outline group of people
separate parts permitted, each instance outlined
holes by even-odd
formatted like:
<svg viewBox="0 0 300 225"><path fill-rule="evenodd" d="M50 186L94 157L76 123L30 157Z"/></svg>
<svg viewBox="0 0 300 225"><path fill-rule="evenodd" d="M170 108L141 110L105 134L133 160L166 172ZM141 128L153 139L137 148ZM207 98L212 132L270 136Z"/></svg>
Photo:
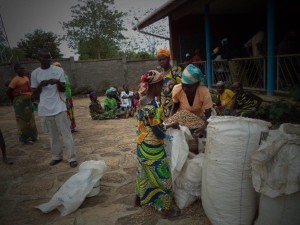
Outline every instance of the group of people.
<svg viewBox="0 0 300 225"><path fill-rule="evenodd" d="M236 116L251 117L255 117L255 113L259 108L262 102L262 98L248 91L245 91L241 82L234 82L232 85L232 89L225 88L225 84L223 81L219 81L216 85L217 91L217 98L216 103L214 108L216 111L217 115L221 116L225 115L226 116Z"/></svg>
<svg viewBox="0 0 300 225"><path fill-rule="evenodd" d="M179 215L180 211L173 202L173 196L171 175L166 153L164 146L165 130L171 127L179 130L179 123L164 124L165 119L170 117L178 111L187 110L203 119L205 123L202 128L192 130L194 136L202 136L208 123L207 120L212 114L213 109L216 109L219 115L251 116L260 105L262 101L261 98L243 89L242 83L238 82L234 82L232 86L233 90L225 89L225 83L221 81L217 84L218 97L215 106L214 106L209 89L205 86L205 77L200 68L191 63L187 65L183 71L180 67L172 67L170 64L170 52L166 49L159 49L157 52L157 58L162 71L151 70L141 76L141 80L139 92L141 97L137 107L137 117L138 125L136 154L139 162L137 171L136 188L136 205L151 204L159 211L168 217L173 217Z"/></svg>
<svg viewBox="0 0 300 225"><path fill-rule="evenodd" d="M139 94L136 92L130 91L128 85L124 83L123 90L120 94L116 87L111 87L106 90L104 99L103 100L103 107L98 99L97 92L93 91L89 94L90 100L89 110L92 119L95 120L116 119L125 118L127 119L129 116L133 116L139 99Z"/></svg>
<svg viewBox="0 0 300 225"><path fill-rule="evenodd" d="M73 169L77 164L76 153L72 134L75 130L76 125L74 117L74 109L71 94L70 83L68 77L62 68L60 63L56 62L51 65L52 59L49 50L43 48L38 51L38 58L40 62L40 66L32 72L30 78L25 76L26 72L25 68L20 64L16 64L14 68L16 75L8 84L7 95L13 103L19 136L19 140L25 144L33 144L38 138L38 134L35 121L33 102L39 101L37 109L40 119L42 127L49 135L52 155L52 159L49 164L51 166L55 165L63 160L63 156L62 147L60 143L60 133L68 154L68 162Z"/></svg>
<svg viewBox="0 0 300 225"><path fill-rule="evenodd" d="M135 112L137 120L137 142L136 153L138 161L138 166L136 176L136 205L151 205L159 212L168 217L178 216L180 212L173 200L172 179L167 155L164 145L165 131L169 128L179 129L179 123L164 124L165 119L170 117L180 110L188 110L204 120L204 126L192 132L199 137L207 125L207 119L212 115L213 103L209 89L204 84L204 75L198 67L189 63L183 71L181 67L171 66L170 61L171 53L166 49L159 49L156 54L161 71L151 70L141 76L138 93L130 92L127 84L123 85L123 90L120 95L115 87L107 88L102 106L95 91L91 92L89 96L91 101L89 108L92 119L96 120L122 118L127 118ZM68 154L68 160L71 167L77 167L77 161L75 148L71 130L72 117L68 119L67 108L72 102L66 100L66 90L68 82L64 71L59 64L51 65L51 53L46 49L40 49L38 54L41 65L31 73L31 83L24 75L24 68L17 64L15 68L18 77L10 83L8 93L12 100L15 110L18 127L21 132L20 141L36 141L37 135L31 103L31 95L39 98L38 113L43 127L49 134L51 146L52 159L49 165L53 166L62 161L62 150L59 140L59 130ZM248 109L250 108L249 93L244 91L241 83L233 83L235 93L225 88L224 83L219 82L217 86L218 92L218 99L216 105L220 111L230 106L237 109L242 103ZM13 94L15 89L19 90L17 94ZM22 127L28 129L23 132Z"/></svg>

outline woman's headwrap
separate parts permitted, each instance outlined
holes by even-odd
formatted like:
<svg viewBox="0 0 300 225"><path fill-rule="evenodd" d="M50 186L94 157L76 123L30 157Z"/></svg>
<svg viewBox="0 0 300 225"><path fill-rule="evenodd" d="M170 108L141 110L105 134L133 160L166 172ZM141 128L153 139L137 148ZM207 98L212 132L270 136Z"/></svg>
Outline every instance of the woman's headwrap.
<svg viewBox="0 0 300 225"><path fill-rule="evenodd" d="M155 70L151 70L141 76L141 79L139 91L141 94L146 93L149 88L149 85L157 83L163 79L163 75L157 71Z"/></svg>
<svg viewBox="0 0 300 225"><path fill-rule="evenodd" d="M160 48L158 51L157 49L156 56L163 55L167 56L165 57L170 57L171 53L170 55L170 51L164 48Z"/></svg>
<svg viewBox="0 0 300 225"><path fill-rule="evenodd" d="M189 64L184 70L182 73L182 78L181 80L183 84L193 84L199 82L206 83L205 78L203 74L200 69L192 64Z"/></svg>
<svg viewBox="0 0 300 225"><path fill-rule="evenodd" d="M107 89L105 93L106 95L109 94L110 94L116 91L116 89L117 88L111 87Z"/></svg>
<svg viewBox="0 0 300 225"><path fill-rule="evenodd" d="M225 83L222 81L218 81L216 84L217 87L220 87L225 86Z"/></svg>
<svg viewBox="0 0 300 225"><path fill-rule="evenodd" d="M93 99L91 98L97 96L97 95L96 91L92 91L89 95L90 99Z"/></svg>

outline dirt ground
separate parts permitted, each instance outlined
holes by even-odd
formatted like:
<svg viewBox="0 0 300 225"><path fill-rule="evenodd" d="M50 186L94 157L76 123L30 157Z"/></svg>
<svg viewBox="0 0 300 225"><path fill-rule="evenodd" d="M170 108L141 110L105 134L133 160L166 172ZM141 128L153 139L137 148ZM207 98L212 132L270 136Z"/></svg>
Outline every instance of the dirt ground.
<svg viewBox="0 0 300 225"><path fill-rule="evenodd" d="M77 132L73 134L77 152L79 164L88 160L104 160L107 166L107 170L100 181L100 193L94 197L86 198L79 208L75 212L63 217L57 209L45 214L33 207L43 203L48 202L66 180L78 172L78 168L70 168L65 154L63 162L52 167L48 166L51 159L48 135L42 131L39 119L36 114L36 122L39 134L39 140L33 145L24 145L18 141L17 131L12 106L0 106L0 126L6 142L8 157L14 161L14 165L6 165L0 161L0 225L122 225L166 225L170 224L187 225L210 225L199 200L189 207L183 210L180 216L171 220L165 219L153 211L151 207L133 207L136 163L135 153L136 121L133 117L127 119L99 121L91 120L88 109L89 98L79 98L74 100L76 115Z"/></svg>

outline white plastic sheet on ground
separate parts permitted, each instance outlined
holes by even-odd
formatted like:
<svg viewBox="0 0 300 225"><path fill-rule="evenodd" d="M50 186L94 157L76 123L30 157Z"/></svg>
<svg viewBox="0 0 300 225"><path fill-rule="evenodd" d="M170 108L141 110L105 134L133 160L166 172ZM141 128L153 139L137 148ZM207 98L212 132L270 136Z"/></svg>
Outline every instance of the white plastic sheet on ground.
<svg viewBox="0 0 300 225"><path fill-rule="evenodd" d="M267 139L252 156L252 179L255 190L261 194L260 198L259 215L254 225L263 225L267 224L278 225L300 225L300 139L300 125L290 124L282 124L278 130L273 130L269 135Z"/></svg>
<svg viewBox="0 0 300 225"><path fill-rule="evenodd" d="M79 168L79 172L70 177L61 187L54 195L49 202L39 205L35 207L41 210L42 212L47 213L57 208L60 212L62 216L68 215L73 212L81 205L84 200L89 194L93 192L94 187L103 175L106 169L106 165L104 161L101 160L97 161L91 160L85 162L81 164Z"/></svg>
<svg viewBox="0 0 300 225"><path fill-rule="evenodd" d="M265 121L239 117L210 117L207 129L207 135L204 161L202 171L202 185L201 194L202 204L206 214L213 225L252 225L257 205L257 195L252 185L251 176L251 168L250 166L251 154L260 146L261 140L265 138L271 124Z"/></svg>

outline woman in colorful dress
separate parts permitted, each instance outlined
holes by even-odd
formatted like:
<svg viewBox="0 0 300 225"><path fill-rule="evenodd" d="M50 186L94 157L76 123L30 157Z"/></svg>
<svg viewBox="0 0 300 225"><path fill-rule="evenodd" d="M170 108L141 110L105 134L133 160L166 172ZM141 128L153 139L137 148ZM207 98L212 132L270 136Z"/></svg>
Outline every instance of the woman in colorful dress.
<svg viewBox="0 0 300 225"><path fill-rule="evenodd" d="M74 107L72 98L71 87L70 81L67 74L65 73L65 91L66 101L67 113L69 120L70 118L71 126L71 132L77 132L77 130L75 128L76 126L74 112ZM60 67L62 67L61 63L57 62L54 62L52 65Z"/></svg>
<svg viewBox="0 0 300 225"><path fill-rule="evenodd" d="M37 140L37 135L38 137L34 114L32 110L32 103L31 99L32 91L30 85L28 76L24 76L25 68L20 64L15 64L14 68L16 75L10 82L8 87L7 94L10 99L13 103L16 119L19 136L19 140L25 144L33 144L33 142Z"/></svg>
<svg viewBox="0 0 300 225"><path fill-rule="evenodd" d="M105 111L101 105L98 99L97 98L97 93L94 91L92 91L89 95L91 101L89 107L90 114L92 119L95 120L101 120L112 119L116 118L115 114L111 112L105 112Z"/></svg>
<svg viewBox="0 0 300 225"><path fill-rule="evenodd" d="M170 64L170 53L171 52L166 49L162 48L157 51L156 55L160 66L163 70L163 86L161 96L157 97L161 102L164 110L164 114L167 119L170 115L171 110L173 105L172 94L173 87L177 84L181 83L181 73L182 71L180 67L174 66L172 67Z"/></svg>
<svg viewBox="0 0 300 225"><path fill-rule="evenodd" d="M106 90L106 96L103 101L104 101L104 108L105 112L109 112L112 113L119 118L128 118L130 114L130 111L128 110L125 111L120 109L118 105L117 101L115 98L116 89L114 87L110 87L110 88Z"/></svg>
<svg viewBox="0 0 300 225"><path fill-rule="evenodd" d="M138 164L136 182L136 206L143 205L150 205L167 217L173 217L179 215L180 212L173 203L172 179L168 161L167 154L164 148L165 129L172 127L178 129L180 124L174 123L166 125L163 124L164 116L163 109L159 103L154 99L161 94L163 83L163 75L156 71L153 70L141 76L141 93L146 93L140 100L137 109L137 119L138 123L137 140L137 147L136 152L138 160Z"/></svg>

